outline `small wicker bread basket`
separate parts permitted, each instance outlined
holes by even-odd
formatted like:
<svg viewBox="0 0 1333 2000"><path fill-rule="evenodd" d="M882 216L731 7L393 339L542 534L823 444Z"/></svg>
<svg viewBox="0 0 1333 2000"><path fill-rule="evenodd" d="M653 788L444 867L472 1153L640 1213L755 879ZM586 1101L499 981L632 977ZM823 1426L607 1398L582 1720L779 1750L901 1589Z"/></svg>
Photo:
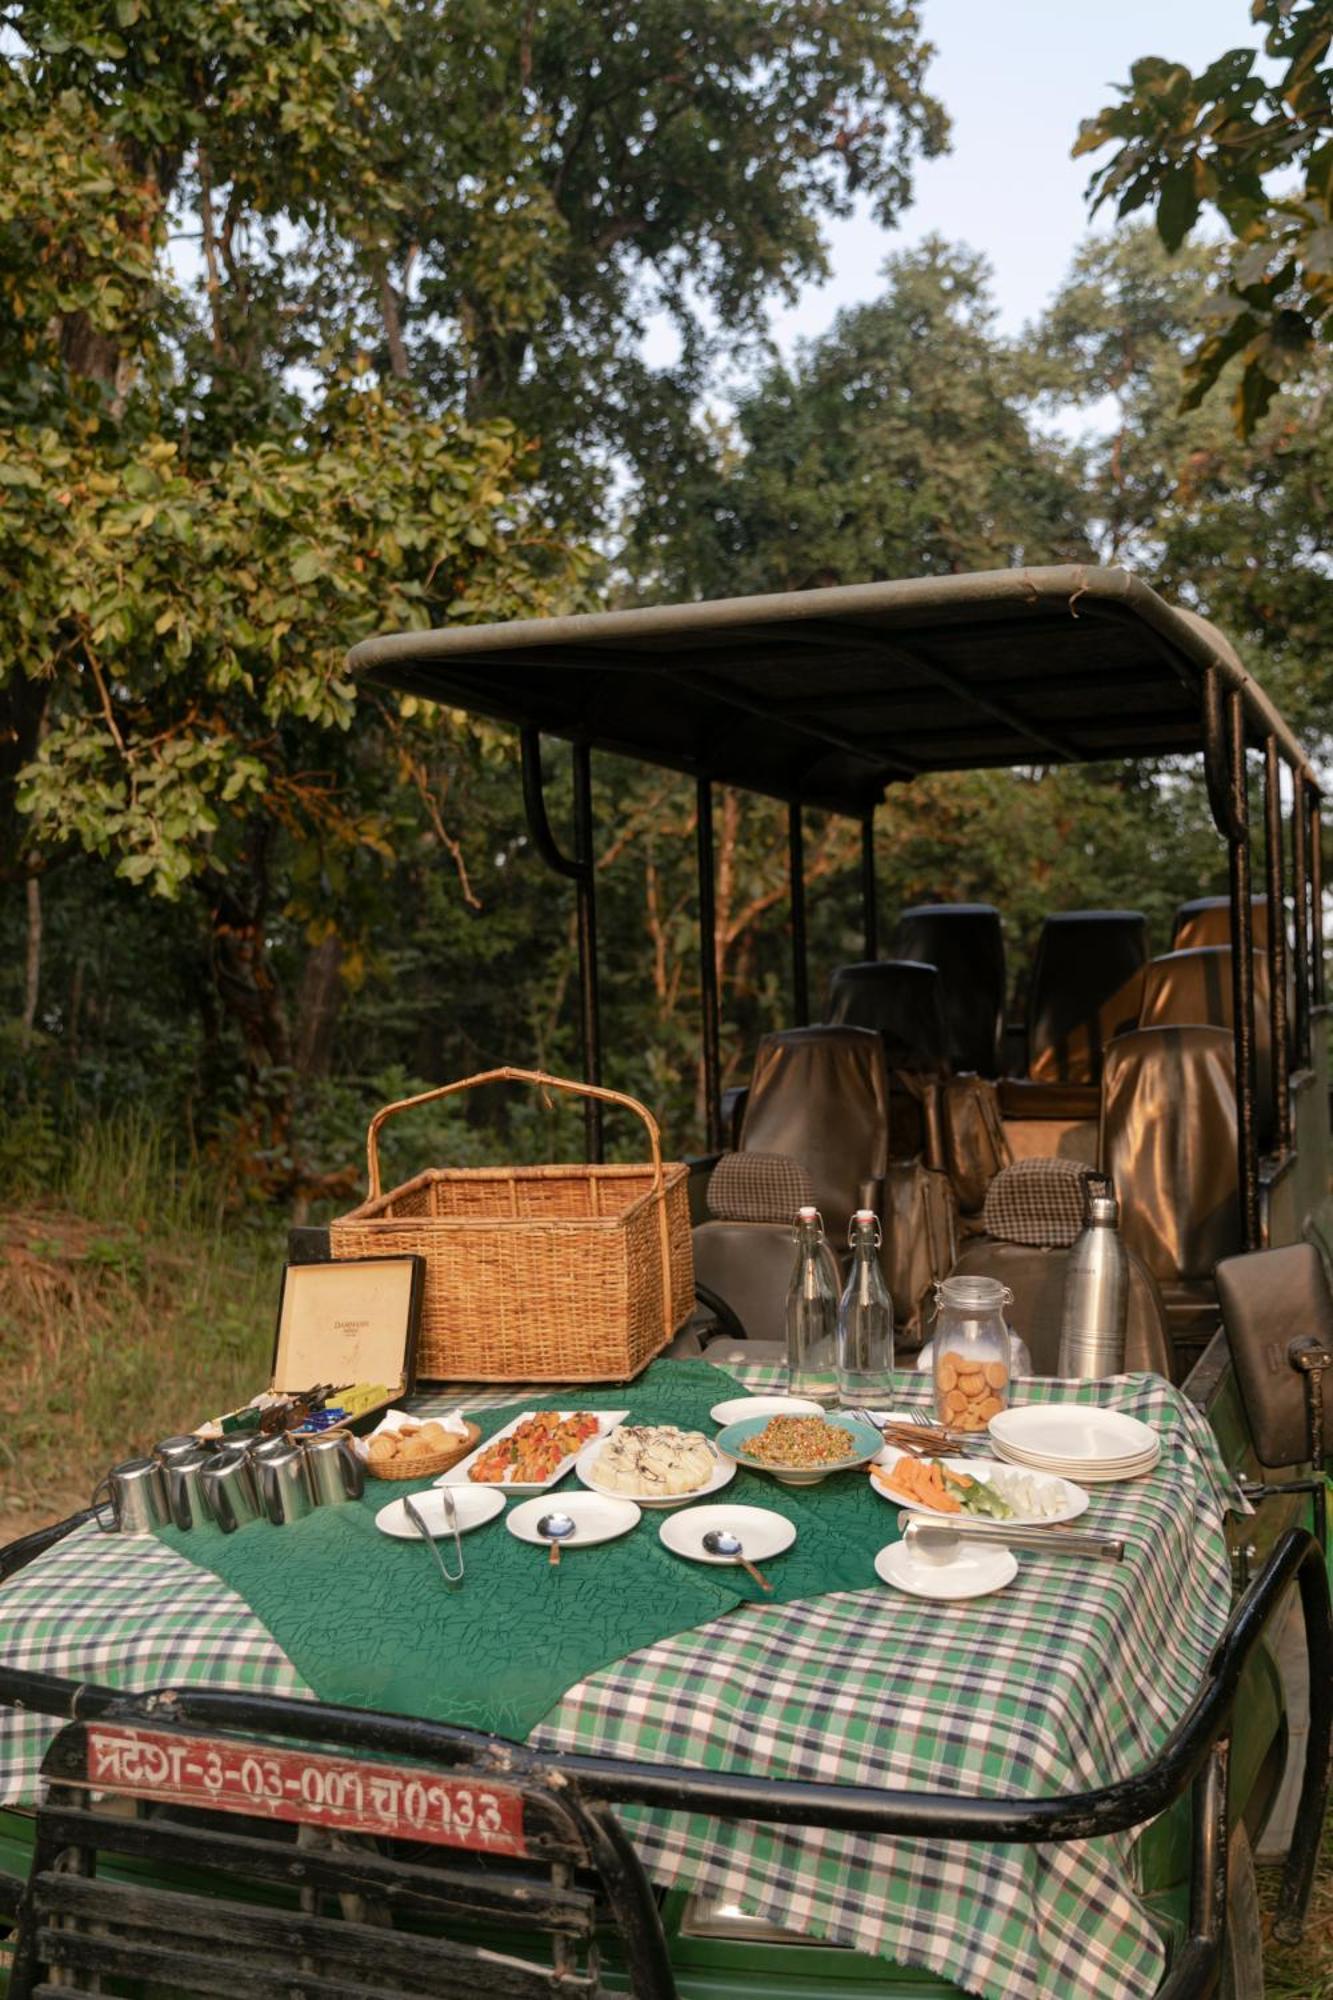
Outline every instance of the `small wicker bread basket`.
<svg viewBox="0 0 1333 2000"><path fill-rule="evenodd" d="M392 1481L433 1477L449 1470L475 1449L481 1438L480 1427L468 1420L465 1435L452 1437L449 1445L429 1454L422 1453L414 1454L410 1469L396 1469L392 1461L376 1462L369 1454L370 1438L363 1440L368 1450L362 1462L367 1477Z"/></svg>

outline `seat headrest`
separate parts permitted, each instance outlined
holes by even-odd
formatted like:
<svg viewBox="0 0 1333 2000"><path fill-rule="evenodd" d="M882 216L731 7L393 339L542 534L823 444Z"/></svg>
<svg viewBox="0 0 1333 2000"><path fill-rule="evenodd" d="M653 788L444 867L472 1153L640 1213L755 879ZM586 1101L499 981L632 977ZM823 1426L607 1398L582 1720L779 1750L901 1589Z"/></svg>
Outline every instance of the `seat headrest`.
<svg viewBox="0 0 1333 2000"><path fill-rule="evenodd" d="M707 1185L706 1202L709 1214L717 1220L763 1223L794 1223L800 1207L815 1203L814 1187L807 1170L796 1160L787 1155L759 1152L724 1152L714 1168Z"/></svg>
<svg viewBox="0 0 1333 2000"><path fill-rule="evenodd" d="M742 1124L740 1150L786 1155L799 1161L809 1173L830 1241L844 1242L851 1215L861 1203L861 1187L866 1181L883 1179L888 1159L889 1089L883 1041L878 1033L854 1026L822 1025L769 1034L762 1038L757 1051Z"/></svg>
<svg viewBox="0 0 1333 2000"><path fill-rule="evenodd" d="M1232 1030L1234 1022L1232 949L1228 944L1182 949L1150 961L1145 969L1139 1025L1143 1028L1166 1025L1205 1024ZM1268 966L1265 954L1252 954L1255 1008L1256 1112L1260 1147L1271 1141L1273 1108L1272 1093L1273 1063Z"/></svg>
<svg viewBox="0 0 1333 2000"><path fill-rule="evenodd" d="M1226 896L1198 898L1181 904L1175 914L1173 930L1173 951L1212 945L1228 946L1232 943L1230 898ZM1252 897L1252 944L1256 951L1268 949L1268 903L1266 895Z"/></svg>
<svg viewBox="0 0 1333 2000"><path fill-rule="evenodd" d="M1192 1024L1142 1027L1114 1040L1106 1050L1103 1075L1101 1159L1120 1196L1122 1236L1160 1281L1210 1279L1218 1260L1237 1251L1241 1242L1237 1180L1236 1099L1232 1035L1222 1027Z"/></svg>
<svg viewBox="0 0 1333 2000"><path fill-rule="evenodd" d="M1087 1183L1095 1171L1082 1162L1058 1157L1025 1158L1001 1169L988 1186L982 1213L984 1234L1006 1242L1036 1248L1069 1247L1079 1234L1085 1221Z"/></svg>
<svg viewBox="0 0 1333 2000"><path fill-rule="evenodd" d="M999 1074L1006 993L1005 954L1000 914L992 905L959 903L918 905L901 912L894 939L893 957L933 964L938 970L952 1066L993 1078Z"/></svg>
<svg viewBox="0 0 1333 2000"><path fill-rule="evenodd" d="M1052 914L1045 919L1034 961L1028 1000L1028 1074L1035 1079L1056 1082L1096 1083L1099 1079L1104 1043L1138 1022L1140 1002L1139 977L1148 956L1147 920L1141 912L1092 910Z"/></svg>
<svg viewBox="0 0 1333 2000"><path fill-rule="evenodd" d="M845 964L834 973L829 996L829 1021L877 1030L884 1039L886 1058L891 1069L936 1074L948 1069L948 1041L937 967L914 960L894 959Z"/></svg>

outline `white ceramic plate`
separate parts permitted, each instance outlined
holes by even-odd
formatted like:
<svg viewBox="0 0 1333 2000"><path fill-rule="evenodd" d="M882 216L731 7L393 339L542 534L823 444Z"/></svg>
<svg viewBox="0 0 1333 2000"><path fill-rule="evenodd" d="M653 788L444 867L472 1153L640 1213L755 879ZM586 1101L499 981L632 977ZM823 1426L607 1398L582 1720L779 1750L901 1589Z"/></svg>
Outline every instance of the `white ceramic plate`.
<svg viewBox="0 0 1333 2000"><path fill-rule="evenodd" d="M482 1525L502 1512L505 1503L502 1493L495 1488L478 1485L454 1494L459 1533L465 1533ZM446 1519L443 1496L438 1491L429 1489L410 1496L433 1538L452 1535L452 1528ZM375 1525L384 1533L402 1539L420 1540L419 1532L406 1517L403 1499L399 1498L382 1508L375 1517Z"/></svg>
<svg viewBox="0 0 1333 2000"><path fill-rule="evenodd" d="M1039 1516L1013 1515L1014 1526L1031 1524L1046 1526L1070 1522L1084 1513L1089 1505L1089 1495L1068 1480L1030 1467L1011 1464L1007 1467L997 1460L947 1456L940 1461L948 1471L957 1475L988 1481L995 1472L1008 1469L1022 1471L1045 1487L1056 1489L1062 1502L1061 1511ZM886 1445L871 1466L872 1485L879 1496L892 1504L929 1518L952 1522L973 1517L932 1509L886 1489L874 1475L876 1465L889 1470L906 1455Z"/></svg>
<svg viewBox="0 0 1333 2000"><path fill-rule="evenodd" d="M695 1507L666 1517L659 1528L659 1539L673 1553L701 1563L732 1567L736 1559L711 1553L703 1547L703 1535L714 1530L727 1529L741 1540L745 1557L758 1564L785 1551L796 1541L796 1526L773 1510L753 1506L722 1503Z"/></svg>
<svg viewBox="0 0 1333 2000"><path fill-rule="evenodd" d="M822 1405L810 1399L775 1395L755 1397L740 1397L720 1402L710 1410L710 1418L722 1428L742 1420L747 1416L804 1415L818 1415L823 1413Z"/></svg>
<svg viewBox="0 0 1333 2000"><path fill-rule="evenodd" d="M506 1494L527 1495L543 1493L553 1486L569 1472L579 1455L578 1451L568 1454L545 1480L539 1482L487 1481L472 1481L469 1476L470 1466L499 1440L509 1435L538 1412L522 1411L469 1455L434 1481L435 1485L489 1488ZM600 1435L604 1437L629 1414L628 1410L591 1412L598 1417ZM579 1405L555 1413L563 1417L578 1414Z"/></svg>
<svg viewBox="0 0 1333 2000"><path fill-rule="evenodd" d="M639 1507L654 1510L675 1509L706 1497L728 1485L735 1476L736 1465L713 1450L713 1470L709 1479L698 1487L684 1493L666 1496L642 1493L627 1495L599 1483L593 1463L604 1442L602 1438L591 1439L576 1458L574 1468L579 1481L592 1491L613 1498L632 1499Z"/></svg>
<svg viewBox="0 0 1333 2000"><path fill-rule="evenodd" d="M1055 1468L1049 1461L1037 1461L1025 1457L995 1440L998 1458L1027 1472L1047 1476L1058 1476L1082 1486L1130 1481L1143 1476L1155 1469L1160 1460L1160 1448L1142 1459L1121 1465L1087 1465L1074 1461Z"/></svg>
<svg viewBox="0 0 1333 2000"><path fill-rule="evenodd" d="M941 1601L959 1601L988 1595L1009 1585L1019 1568L1013 1552L1004 1547L967 1546L947 1565L923 1564L913 1558L900 1541L882 1548L875 1557L875 1570L884 1582L910 1595Z"/></svg>
<svg viewBox="0 0 1333 2000"><path fill-rule="evenodd" d="M993 1440L1023 1454L1030 1461L1054 1462L1060 1465L1111 1466L1137 1462L1159 1447L1157 1434L1149 1425L1121 1413L1089 1405L1057 1403L1007 1409L990 1418L988 1428Z"/></svg>
<svg viewBox="0 0 1333 2000"><path fill-rule="evenodd" d="M613 1499L590 1493L572 1492L557 1499L538 1497L523 1502L508 1513L505 1524L510 1533L522 1541L549 1548L548 1540L537 1533L537 1522L550 1512L565 1513L576 1522L575 1532L560 1543L562 1553L615 1539L631 1530L641 1520L641 1510L633 1501L617 1497Z"/></svg>

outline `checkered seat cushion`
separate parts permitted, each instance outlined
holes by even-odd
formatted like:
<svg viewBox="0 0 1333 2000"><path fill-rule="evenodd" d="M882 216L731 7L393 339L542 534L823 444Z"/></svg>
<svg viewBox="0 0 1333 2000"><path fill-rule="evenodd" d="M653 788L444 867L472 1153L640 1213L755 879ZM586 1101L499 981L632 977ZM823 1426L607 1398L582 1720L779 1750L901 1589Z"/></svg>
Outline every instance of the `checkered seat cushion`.
<svg viewBox="0 0 1333 2000"><path fill-rule="evenodd" d="M1084 1224L1087 1181L1096 1177L1085 1163L1059 1158L1027 1158L1003 1167L989 1183L981 1216L986 1235L1007 1242L1035 1248L1069 1247Z"/></svg>
<svg viewBox="0 0 1333 2000"><path fill-rule="evenodd" d="M757 1223L794 1223L800 1207L814 1204L814 1187L809 1173L797 1160L786 1155L756 1151L723 1153L709 1180L706 1197L709 1213L715 1220Z"/></svg>

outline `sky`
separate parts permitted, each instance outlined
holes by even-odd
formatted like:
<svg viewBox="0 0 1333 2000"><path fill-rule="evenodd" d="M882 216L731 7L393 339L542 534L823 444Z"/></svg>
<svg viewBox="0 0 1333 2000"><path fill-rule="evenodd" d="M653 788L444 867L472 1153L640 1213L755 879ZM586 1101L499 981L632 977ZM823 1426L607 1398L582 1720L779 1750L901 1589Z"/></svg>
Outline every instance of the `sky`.
<svg viewBox="0 0 1333 2000"><path fill-rule="evenodd" d="M1012 334L1037 314L1057 286L1089 221L1083 197L1092 162L1068 157L1079 123L1109 102L1134 60L1150 53L1181 60L1197 71L1227 48L1256 41L1246 0L1115 0L1111 6L1076 0L919 0L924 32L938 51L927 80L953 120L952 153L915 168L916 197L897 231L884 231L867 214L828 227L832 275L824 285L806 287L794 305L775 308L770 320L782 349L826 329L838 309L876 295L883 258L934 233L970 244L991 260L1002 331Z"/></svg>

